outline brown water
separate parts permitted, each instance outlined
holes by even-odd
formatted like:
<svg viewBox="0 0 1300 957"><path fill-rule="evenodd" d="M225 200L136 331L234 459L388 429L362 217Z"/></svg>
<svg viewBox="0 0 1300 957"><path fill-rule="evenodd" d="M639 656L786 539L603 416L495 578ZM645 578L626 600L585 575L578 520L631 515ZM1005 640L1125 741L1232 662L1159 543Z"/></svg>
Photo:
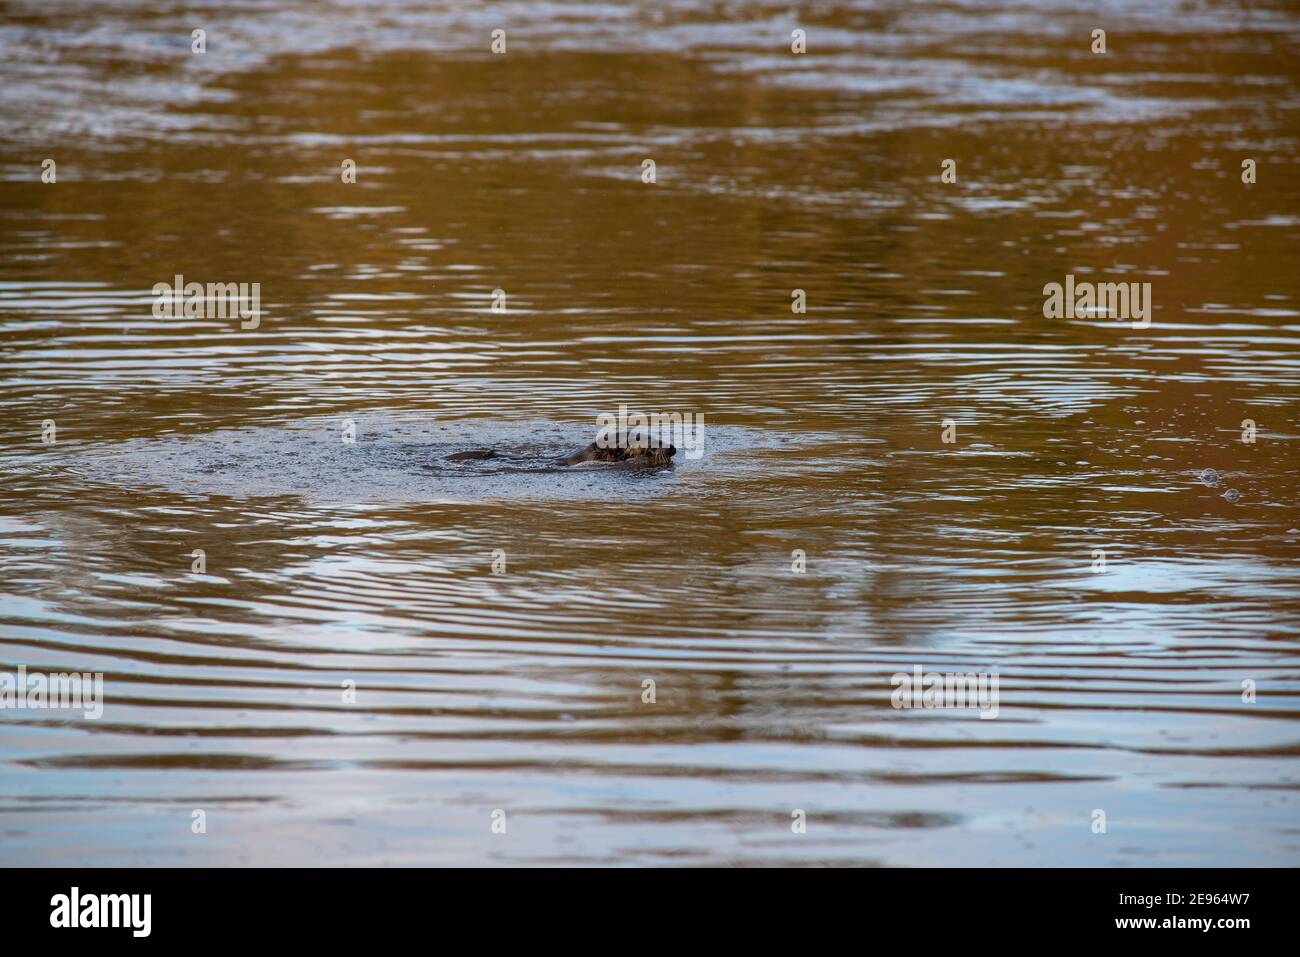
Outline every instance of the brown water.
<svg viewBox="0 0 1300 957"><path fill-rule="evenodd" d="M1112 2L1093 15L1061 2L725 3L281 3L222 7L44 0L4 6L0 47L0 671L102 671L105 714L0 709L0 862L11 864L1300 864L1300 269L1300 15L1283 4ZM439 464L442 452L491 445L538 458L592 441L598 413L632 409L705 415L706 454L659 475L590 467L562 474ZM890 675L914 668L999 673L1000 715L893 709ZM1043 288L1065 278L1152 283L1153 323L1143 331L1108 316L1043 319ZM151 288L181 273L190 281L261 283L261 322L153 318ZM808 30L808 54L789 52L794 27ZM190 54L193 28L207 29L207 53ZM488 52L494 28L507 29L507 53ZM1109 34L1105 57L1088 49L1094 28ZM39 182L44 157L57 160L57 184ZM942 159L956 158L958 182L940 183Z"/></svg>

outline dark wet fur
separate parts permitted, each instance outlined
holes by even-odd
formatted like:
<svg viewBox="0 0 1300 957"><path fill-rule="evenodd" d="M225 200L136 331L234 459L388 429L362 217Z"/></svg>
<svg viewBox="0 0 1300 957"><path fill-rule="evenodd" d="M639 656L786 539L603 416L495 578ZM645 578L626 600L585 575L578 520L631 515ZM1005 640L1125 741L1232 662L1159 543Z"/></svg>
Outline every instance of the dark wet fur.
<svg viewBox="0 0 1300 957"><path fill-rule="evenodd" d="M459 461L484 460L494 458L496 454L494 450L488 449L481 449L479 450L471 450L451 454L446 457L447 461Z"/></svg>
<svg viewBox="0 0 1300 957"><path fill-rule="evenodd" d="M603 462L632 462L638 465L661 468L670 467L676 450L674 446L663 447L633 446L624 448L620 447L602 447L594 443L568 456L558 460L557 464L568 466L592 461Z"/></svg>
<svg viewBox="0 0 1300 957"><path fill-rule="evenodd" d="M555 461L556 465L569 466L590 462L630 463L639 466L658 468L671 468L676 450L674 446L660 447L638 446L622 447L602 447L594 442L586 447ZM459 452L446 456L446 461L477 461L497 458L496 450L489 449L479 449Z"/></svg>

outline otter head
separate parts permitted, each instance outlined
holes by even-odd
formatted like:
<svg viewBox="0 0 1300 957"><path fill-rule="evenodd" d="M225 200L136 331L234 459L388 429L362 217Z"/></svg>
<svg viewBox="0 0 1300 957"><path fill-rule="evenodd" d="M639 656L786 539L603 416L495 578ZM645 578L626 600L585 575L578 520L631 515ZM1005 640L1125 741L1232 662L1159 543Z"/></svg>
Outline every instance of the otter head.
<svg viewBox="0 0 1300 957"><path fill-rule="evenodd" d="M675 446L649 446L627 449L627 458L643 465L659 468L671 467L673 457L676 451Z"/></svg>
<svg viewBox="0 0 1300 957"><path fill-rule="evenodd" d="M636 464L661 468L670 467L676 451L675 446L659 447L651 447L647 445L634 445L626 448L612 447L603 447L595 443L591 444L568 456L558 460L558 464L569 466L593 461L606 462L631 462Z"/></svg>

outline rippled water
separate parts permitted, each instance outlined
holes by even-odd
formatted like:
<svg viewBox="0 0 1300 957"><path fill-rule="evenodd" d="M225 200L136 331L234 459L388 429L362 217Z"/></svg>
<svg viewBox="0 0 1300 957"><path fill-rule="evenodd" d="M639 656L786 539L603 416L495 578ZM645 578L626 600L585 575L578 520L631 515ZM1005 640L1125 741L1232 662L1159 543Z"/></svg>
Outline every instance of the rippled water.
<svg viewBox="0 0 1300 957"><path fill-rule="evenodd" d="M106 705L98 721L71 712L0 709L0 863L1283 864L1300 864L1300 500L1300 175L1300 15L1286 5L1112 0L1087 15L1062 2L722 3L285 3L219 6L42 0L5 6L0 40L0 671L103 671ZM583 445L616 406L706 416L706 455L653 475L586 467L560 475L438 464L444 451L503 444L525 458ZM1000 714L891 708L891 674L925 670L998 672ZM1043 285L1066 278L1152 283L1151 328L1101 316L1043 319ZM151 287L178 274L203 282L260 282L261 322L153 317ZM789 52L793 28L807 29L808 54ZM488 52L494 28L507 29L507 54ZM207 30L207 53L190 53L191 29ZM1107 29L1109 53L1089 52L1095 28ZM1242 159L1258 161L1258 183L1241 183ZM943 159L956 158L958 182L940 183Z"/></svg>

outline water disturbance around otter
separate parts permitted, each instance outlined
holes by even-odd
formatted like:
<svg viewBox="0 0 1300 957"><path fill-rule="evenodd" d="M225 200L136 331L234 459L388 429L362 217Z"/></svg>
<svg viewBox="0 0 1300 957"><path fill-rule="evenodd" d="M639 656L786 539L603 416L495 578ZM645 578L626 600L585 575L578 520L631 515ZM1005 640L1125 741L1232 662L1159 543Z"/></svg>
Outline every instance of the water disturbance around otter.
<svg viewBox="0 0 1300 957"><path fill-rule="evenodd" d="M595 431L591 420L561 423L547 420L509 421L470 419L450 423L379 411L348 419L307 418L275 427L244 428L105 443L89 443L82 453L59 457L84 480L122 487L154 487L182 494L251 498L290 495L318 501L354 502L415 502L626 497L629 502L679 491L675 478L691 483L715 469L744 471L759 468L757 455L764 449L794 447L810 439L729 426L708 427L708 453L696 461L678 454L665 464L596 461L563 463L581 455Z"/></svg>

